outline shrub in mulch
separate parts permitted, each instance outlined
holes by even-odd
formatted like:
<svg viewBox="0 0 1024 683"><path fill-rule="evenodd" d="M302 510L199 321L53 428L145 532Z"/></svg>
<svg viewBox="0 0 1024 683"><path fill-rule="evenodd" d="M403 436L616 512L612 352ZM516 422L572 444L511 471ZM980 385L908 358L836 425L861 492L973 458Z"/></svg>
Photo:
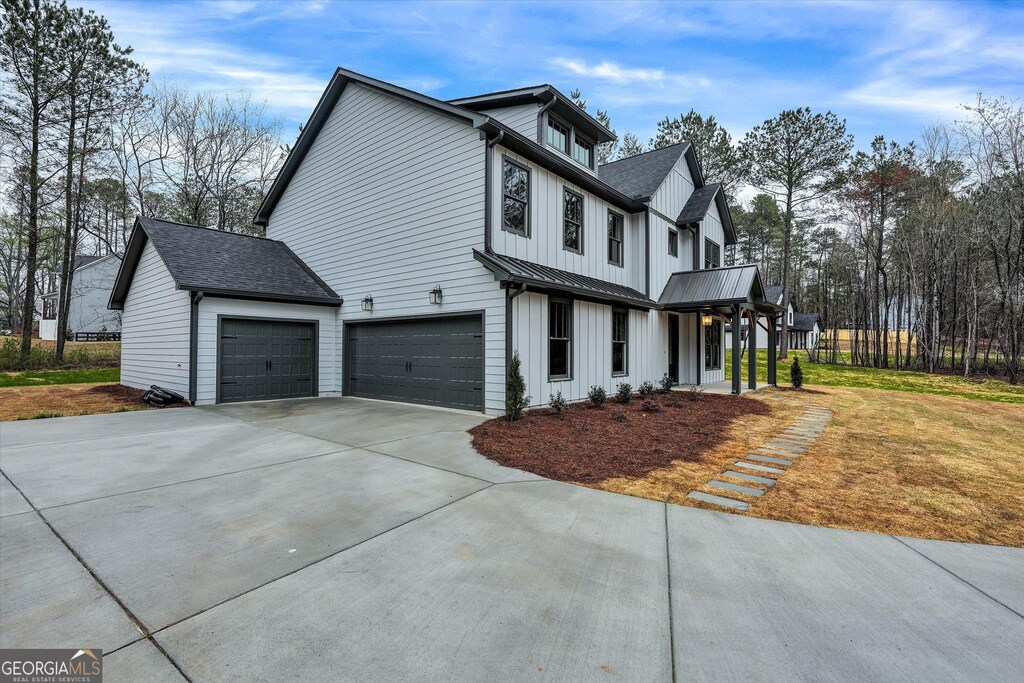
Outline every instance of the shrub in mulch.
<svg viewBox="0 0 1024 683"><path fill-rule="evenodd" d="M568 405L558 417L552 409L532 410L521 421L490 420L470 430L474 448L486 457L502 465L521 469L552 479L591 484L617 477L640 478L677 460L697 461L723 437L734 420L747 415L768 415L771 409L762 401L722 395L706 395L696 402L659 404L660 412L645 409L646 403L619 404L612 412L579 403Z"/></svg>

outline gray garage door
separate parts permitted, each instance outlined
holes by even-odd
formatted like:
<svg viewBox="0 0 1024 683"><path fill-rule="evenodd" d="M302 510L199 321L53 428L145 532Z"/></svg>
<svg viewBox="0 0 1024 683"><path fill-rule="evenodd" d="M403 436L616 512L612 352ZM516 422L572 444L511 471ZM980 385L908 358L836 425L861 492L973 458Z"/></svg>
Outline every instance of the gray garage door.
<svg viewBox="0 0 1024 683"><path fill-rule="evenodd" d="M350 395L476 410L483 409L483 338L481 316L466 317L447 317L349 325L347 329L346 375Z"/></svg>
<svg viewBox="0 0 1024 683"><path fill-rule="evenodd" d="M218 350L218 402L230 402L316 396L317 366L315 336L315 327L313 323L266 320L223 318L220 323L220 334Z"/></svg>

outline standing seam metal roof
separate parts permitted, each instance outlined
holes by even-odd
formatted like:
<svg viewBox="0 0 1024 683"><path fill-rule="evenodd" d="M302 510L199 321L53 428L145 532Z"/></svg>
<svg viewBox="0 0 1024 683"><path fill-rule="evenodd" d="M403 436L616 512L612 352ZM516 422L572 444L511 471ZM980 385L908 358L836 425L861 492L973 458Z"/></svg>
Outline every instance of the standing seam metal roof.
<svg viewBox="0 0 1024 683"><path fill-rule="evenodd" d="M775 306L772 302L766 302L757 267L753 265L741 265L731 267L700 270L676 273L671 276L658 301L659 305L671 308L705 306L746 302Z"/></svg>

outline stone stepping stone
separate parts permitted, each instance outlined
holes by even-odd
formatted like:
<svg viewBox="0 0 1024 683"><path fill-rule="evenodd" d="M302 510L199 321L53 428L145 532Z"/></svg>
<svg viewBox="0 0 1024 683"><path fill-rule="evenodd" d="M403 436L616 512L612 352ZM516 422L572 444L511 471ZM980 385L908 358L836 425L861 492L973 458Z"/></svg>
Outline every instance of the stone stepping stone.
<svg viewBox="0 0 1024 683"><path fill-rule="evenodd" d="M754 451L772 456L784 456L788 458L797 458L801 457L801 454L789 451L762 447L758 447Z"/></svg>
<svg viewBox="0 0 1024 683"><path fill-rule="evenodd" d="M752 487L729 483L718 480L710 480L707 485L713 488L717 488L736 493L755 496L759 497L763 495L764 491Z"/></svg>
<svg viewBox="0 0 1024 683"><path fill-rule="evenodd" d="M731 470L725 470L723 475L732 477L765 485L770 487L775 485L775 480L773 479Z"/></svg>
<svg viewBox="0 0 1024 683"><path fill-rule="evenodd" d="M774 442L782 444L788 447L792 446L801 447L808 447L814 443L814 439L804 440L797 440L779 436L775 438Z"/></svg>
<svg viewBox="0 0 1024 683"><path fill-rule="evenodd" d="M788 433L784 433L776 437L777 440L789 441L799 445L810 444L816 440L814 437L790 434Z"/></svg>
<svg viewBox="0 0 1024 683"><path fill-rule="evenodd" d="M749 507L748 503L721 496L706 493L698 491L692 491L686 495L689 498L741 511L748 511Z"/></svg>
<svg viewBox="0 0 1024 683"><path fill-rule="evenodd" d="M772 474L784 474L786 470L742 461L735 462L735 466L744 469Z"/></svg>
<svg viewBox="0 0 1024 683"><path fill-rule="evenodd" d="M779 458L754 454L749 454L745 457L749 459L761 462L765 462L788 466L793 464L793 461Z"/></svg>
<svg viewBox="0 0 1024 683"><path fill-rule="evenodd" d="M762 444L766 448L790 450L800 453L804 452L806 449L802 447L791 444L787 444L780 441L772 441Z"/></svg>

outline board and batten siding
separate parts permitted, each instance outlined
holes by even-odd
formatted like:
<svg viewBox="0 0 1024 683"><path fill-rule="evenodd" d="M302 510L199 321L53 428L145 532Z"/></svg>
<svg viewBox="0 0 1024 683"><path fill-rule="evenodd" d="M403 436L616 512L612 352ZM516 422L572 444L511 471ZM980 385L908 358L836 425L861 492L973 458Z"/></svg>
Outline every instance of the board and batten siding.
<svg viewBox="0 0 1024 683"><path fill-rule="evenodd" d="M645 286L643 252L644 213L630 214L555 174L498 145L493 156L495 182L493 187L492 246L497 253L630 287L642 292ZM505 157L530 170L529 222L527 237L502 228L502 210L503 188L500 181ZM583 222L582 255L563 247L563 198L566 187L583 197ZM607 231L609 210L624 217L624 266L609 263Z"/></svg>
<svg viewBox="0 0 1024 683"><path fill-rule="evenodd" d="M176 284L151 242L147 240L137 265L133 279L125 300L122 315L121 369L120 381L123 385L144 389L154 384L188 396L190 298L187 292L176 289Z"/></svg>
<svg viewBox="0 0 1024 683"><path fill-rule="evenodd" d="M603 386L611 396L620 383L630 383L635 391L643 381L650 381L657 384L668 371L668 314L660 311L629 310L629 332L627 350L627 374L613 376L611 368L611 334L612 306L578 300L573 302L573 325L571 361L572 375L570 379L551 381L549 377L548 348L549 318L549 295L526 292L513 300L513 347L520 354L523 374L533 406L547 405L550 395L560 391L565 399L571 401L585 400L592 385ZM681 329L680 342L681 355L685 356L686 352Z"/></svg>
<svg viewBox="0 0 1024 683"><path fill-rule="evenodd" d="M540 103L529 103L525 104L491 109L480 112L492 117L530 140L537 141L538 135L538 121L540 110Z"/></svg>
<svg viewBox="0 0 1024 683"><path fill-rule="evenodd" d="M465 312L481 312L484 316L485 352L485 408L490 414L504 410L505 349L504 338L505 295L491 274L473 258L472 249L484 249L484 170L485 144L468 124L358 84L348 85L272 213L266 236L283 241L345 301L340 310L334 362L339 370L343 361L342 324ZM442 305L429 304L429 292L437 284L443 289ZM373 298L373 312L361 311L361 302L366 295Z"/></svg>
<svg viewBox="0 0 1024 683"><path fill-rule="evenodd" d="M336 361L339 351L336 308L331 307L206 297L199 303L197 350L197 404L212 404L217 401L218 317L245 317L318 322L318 380L319 396L340 395L340 366Z"/></svg>

